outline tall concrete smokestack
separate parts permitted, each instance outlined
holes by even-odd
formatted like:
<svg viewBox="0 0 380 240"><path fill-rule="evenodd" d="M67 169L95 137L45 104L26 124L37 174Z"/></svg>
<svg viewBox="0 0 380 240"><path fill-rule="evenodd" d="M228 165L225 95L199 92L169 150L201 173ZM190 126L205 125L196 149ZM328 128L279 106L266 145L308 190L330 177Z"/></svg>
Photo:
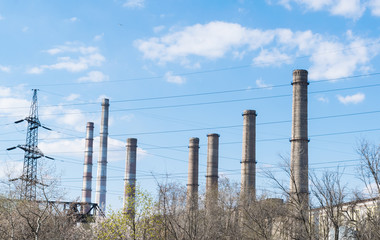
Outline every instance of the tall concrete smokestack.
<svg viewBox="0 0 380 240"><path fill-rule="evenodd" d="M198 208L198 179L199 169L198 171L199 165L199 138L190 138L189 143L189 163L188 174L187 195L187 208L190 210L194 210Z"/></svg>
<svg viewBox="0 0 380 240"><path fill-rule="evenodd" d="M293 98L292 121L291 153L291 166L290 193L293 194L293 198L300 195L302 201L306 204L308 203L308 140L308 94L307 90L308 82L308 72L305 70L293 70Z"/></svg>
<svg viewBox="0 0 380 240"><path fill-rule="evenodd" d="M137 139L135 138L128 138L126 147L127 147L126 163L125 170L125 174L124 191L125 189L124 198L124 212L128 214L133 217L135 212L135 197L136 175L136 167L137 143Z"/></svg>
<svg viewBox="0 0 380 240"><path fill-rule="evenodd" d="M89 204L91 203L92 185L92 177L93 155L93 135L94 123L92 122L88 122L86 128L85 154L84 164L83 177L82 198L82 203L86 203L86 204L82 210L83 213L87 213L90 208Z"/></svg>
<svg viewBox="0 0 380 240"><path fill-rule="evenodd" d="M107 167L107 152L108 132L108 128L109 106L109 99L104 98L102 101L102 116L101 120L100 139L100 144L98 164L97 173L96 199L96 203L97 203L102 211L105 212L106 204L106 189Z"/></svg>
<svg viewBox="0 0 380 240"><path fill-rule="evenodd" d="M255 200L256 194L256 184L255 180L256 176L256 117L257 115L255 110L245 110L243 114L244 119L243 130L242 155L241 170L241 190L244 201L247 204Z"/></svg>
<svg viewBox="0 0 380 240"><path fill-rule="evenodd" d="M219 153L218 155L219 147L219 134L209 134L207 135L208 139L208 145L207 164L206 187L206 207L210 209L212 206L216 206L217 204L218 192L218 159Z"/></svg>

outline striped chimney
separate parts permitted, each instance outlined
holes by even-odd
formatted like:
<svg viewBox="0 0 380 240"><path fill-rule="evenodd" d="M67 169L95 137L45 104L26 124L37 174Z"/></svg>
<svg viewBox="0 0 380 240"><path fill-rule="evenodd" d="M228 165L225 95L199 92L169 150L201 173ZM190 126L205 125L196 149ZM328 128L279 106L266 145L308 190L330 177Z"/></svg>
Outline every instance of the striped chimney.
<svg viewBox="0 0 380 240"><path fill-rule="evenodd" d="M99 158L98 161L97 176L96 197L95 201L99 206L102 211L105 212L106 206L106 190L107 168L107 153L108 131L109 106L109 99L104 98L102 101L102 115L101 119L100 140Z"/></svg>
<svg viewBox="0 0 380 240"><path fill-rule="evenodd" d="M93 135L94 123L92 122L88 122L86 128L85 152L84 164L83 177L82 198L82 203L85 203L84 207L82 210L85 215L88 212L90 208L89 204L91 203L92 185L92 177L93 155Z"/></svg>

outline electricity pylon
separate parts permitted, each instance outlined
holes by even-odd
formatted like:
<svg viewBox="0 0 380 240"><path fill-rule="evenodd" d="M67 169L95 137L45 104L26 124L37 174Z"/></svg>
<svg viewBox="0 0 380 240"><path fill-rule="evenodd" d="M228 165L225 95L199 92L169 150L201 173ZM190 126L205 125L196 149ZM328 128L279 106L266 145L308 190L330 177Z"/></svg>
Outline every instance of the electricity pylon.
<svg viewBox="0 0 380 240"><path fill-rule="evenodd" d="M6 150L12 150L18 148L22 149L25 152L24 155L23 173L21 177L11 180L16 180L20 179L22 182L21 199L32 200L36 200L36 185L40 184L37 179L37 159L44 157L50 159L54 159L44 155L38 147L38 128L42 127L48 130L52 130L44 126L42 126L38 118L38 108L37 93L37 89L33 89L33 98L30 110L29 116L24 119L16 121L15 124L25 121L29 122L28 123L26 141L26 145L18 145L14 147L9 148Z"/></svg>

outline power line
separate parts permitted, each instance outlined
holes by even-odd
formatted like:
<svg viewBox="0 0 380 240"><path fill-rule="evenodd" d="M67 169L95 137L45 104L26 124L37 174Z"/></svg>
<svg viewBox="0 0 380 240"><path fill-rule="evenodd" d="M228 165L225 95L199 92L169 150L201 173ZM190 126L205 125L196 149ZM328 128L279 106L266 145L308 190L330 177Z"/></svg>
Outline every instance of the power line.
<svg viewBox="0 0 380 240"><path fill-rule="evenodd" d="M194 97L208 95L222 94L229 93L248 91L253 90L264 89L268 89L282 87L286 87L290 84L281 84L279 85L275 85L264 87L245 88L241 89L227 90L207 92L178 95L166 96L155 97L143 98L128 99L122 100L115 100L111 102L116 103L133 102L138 101L147 101L151 100L170 99L177 98ZM358 75L336 78L325 79L313 81L312 84L327 82L336 81L346 79L380 75L380 71L379 73L374 73ZM61 104L55 105L50 105L40 106L40 108L54 107L61 106L68 106L91 105L97 105L101 102L82 102L80 103ZM359 88L372 87L379 86L379 84L374 84L370 85L354 87L343 88L340 90L346 90ZM310 92L311 94L316 93L326 92L333 91L337 91L337 89L330 90L326 90L322 91ZM15 107L18 108L28 108L26 107ZM11 109L9 108L0 108L1 109ZM49 94L51 92L45 91ZM271 96L274 97L276 96Z"/></svg>
<svg viewBox="0 0 380 240"><path fill-rule="evenodd" d="M132 136L141 135L164 134L167 133L189 132L195 131L210 130L218 129L233 128L240 128L244 126L242 125L228 125L226 126L211 127L199 128L186 129L170 130L157 131L147 132L127 133L121 134L111 134L112 137L119 136L134 135ZM307 119L309 120L317 120L334 118L345 117L363 115L371 114L380 113L380 110L372 110L374 111L369 111L352 113L333 115L315 117L311 117ZM257 123L258 126L263 125L280 124L285 123L289 123L293 120L280 120L278 121L262 122ZM60 137L55 139L71 139L73 138L63 138ZM43 138L40 140L48 140L53 139L55 138L49 138L43 139ZM82 137L77 137L80 138L84 138ZM71 135L74 136L76 135Z"/></svg>
<svg viewBox="0 0 380 240"><path fill-rule="evenodd" d="M137 180L144 180L155 179L159 178L160 179L165 178L186 179L188 176L188 172L174 173L156 173L150 172L150 174L138 174L137 176ZM242 169L233 169L229 170L227 169L222 172L227 173L229 174L227 175L239 175L241 170ZM107 181L122 181L124 180L124 176L108 176ZM62 178L65 179L61 182L81 182L82 178L77 177L79 178ZM331 168L335 168L338 166L323 166L321 167L311 167L310 170L321 170ZM351 162L361 160L359 159L355 159L351 160L346 160L334 161L328 162L331 163ZM268 167L263 167L266 169L279 169L271 172L277 172L281 171L280 166L272 166ZM350 164L346 165L341 166L343 167L356 167L359 165L355 164ZM200 171L199 174L201 175L207 173L204 171ZM259 171L258 170L257 174L262 174L265 172ZM317 165L318 163L316 164L308 164L311 165ZM261 170L264 168L260 168Z"/></svg>
<svg viewBox="0 0 380 240"><path fill-rule="evenodd" d="M218 129L233 128L240 128L244 126L242 125L229 125L225 126L212 127L200 128L185 129L171 130L165 130L161 131L143 132L129 133L119 134L112 134L109 136L124 136L128 135L132 136L141 135L164 134L168 133L189 132L195 131L210 130ZM315 120L326 119L344 117L362 115L380 113L380 110L373 110L375 111L370 111L353 113L341 114L316 117L312 117L307 120ZM278 124L285 123L289 123L292 121L290 120L279 120L281 121L260 122L255 125L259 125L257 126L264 125Z"/></svg>
<svg viewBox="0 0 380 240"><path fill-rule="evenodd" d="M186 107L199 106L217 104L226 103L230 103L246 101L259 100L279 98L286 97L291 97L293 94L280 94L282 95L277 95L258 97L249 98L235 99L224 100L207 102L203 102L183 104L168 105L154 106L140 107L134 108L118 109L110 110L110 112L119 112L134 111L143 110L162 109L173 108ZM340 88L331 89L323 90L319 91L309 92L309 94L313 94L327 92L341 91L355 89L372 87L376 87L380 86L380 84L371 84L369 85L363 85L354 87ZM87 113L98 113L102 110L98 110L96 111L83 112L67 113L58 113L46 114L42 116L66 115L71 115Z"/></svg>
<svg viewBox="0 0 380 240"><path fill-rule="evenodd" d="M330 133L314 134L309 135L309 137L319 137L335 135L340 135L358 133L369 132L380 131L380 128L374 128L372 129L366 129L349 131L337 132ZM380 111L371 111L369 112L356 113L350 114L345 114L332 116L318 117L312 119L323 119L337 117L350 116L364 114L376 113L380 112ZM287 140L290 138L286 137L281 137L283 138L274 138L262 139L258 139L257 142L278 141L283 140ZM153 145L151 146L154 146L157 150L157 148L162 149L170 149L182 147L188 147L184 145L182 146L168 146L164 147ZM240 141L237 141L233 142L225 142L220 143L221 145L228 144L238 144L242 142ZM116 135L110 135L110 137L113 136L136 135L139 135L137 134L118 134ZM66 152L59 152L62 153L76 153L79 151L74 151L70 152L64 151ZM43 140L61 139L63 138L51 138L49 139L45 139ZM109 149L108 151L125 151L124 149L122 150L113 150ZM180 131L190 131L188 130L177 130ZM6 141L17 141L15 140L9 140L9 139ZM158 132L156 132L151 133L154 134ZM139 143L143 145L145 144L143 143ZM175 132L173 131L167 131L170 132ZM72 139L70 138L64 138L67 139ZM148 145L150 144L146 144L144 145ZM232 126L235 127L237 126Z"/></svg>
<svg viewBox="0 0 380 240"><path fill-rule="evenodd" d="M146 173L144 174L138 174L138 177L155 176L187 176L189 172L184 172L164 173L156 173L149 171L141 171ZM312 163L309 164L309 166L319 165L326 164L345 163L352 162L357 162L361 160L362 159L348 159L346 160L341 160L324 162ZM262 166L258 168L261 169L272 169L283 168L280 166ZM238 169L226 169L222 172L239 172L239 174L241 170L240 168ZM61 179L69 180L78 179L76 180L81 180L84 178L82 177L71 177L69 178L63 178ZM108 180L109 179L119 178L124 179L124 178L123 174L119 176L108 176ZM200 175L208 173L207 172L207 171L200 171L198 172ZM311 169L317 169L324 168L326 167L314 167ZM269 163L262 162L258 162L258 164L267 164ZM359 166L356 164L351 164L348 166ZM334 167L336 166L332 166L330 167Z"/></svg>
<svg viewBox="0 0 380 240"><path fill-rule="evenodd" d="M122 136L131 135L135 136L138 135L145 135L160 134L171 133L186 132L206 130L213 130L231 128L239 128L244 126L242 125L228 125L226 126L209 127L199 128L185 129L171 130L167 130L147 132L124 133L122 134L110 134L110 137ZM380 113L380 110L372 110L374 111L369 111L343 114L333 115L315 117L311 117L307 120L315 120L345 117L363 115L371 114ZM59 131L54 130L52 131L74 137L66 137L44 138L39 139L44 141L57 139L67 139L84 138L84 136L80 136ZM261 122L257 123L258 126L263 125L279 124L284 123L288 123L292 120L280 120L278 121ZM19 139L5 139L0 141L22 141ZM70 131L77 132L70 129L60 128L66 131ZM15 133L15 131L7 133ZM1 134L6 134L5 132Z"/></svg>

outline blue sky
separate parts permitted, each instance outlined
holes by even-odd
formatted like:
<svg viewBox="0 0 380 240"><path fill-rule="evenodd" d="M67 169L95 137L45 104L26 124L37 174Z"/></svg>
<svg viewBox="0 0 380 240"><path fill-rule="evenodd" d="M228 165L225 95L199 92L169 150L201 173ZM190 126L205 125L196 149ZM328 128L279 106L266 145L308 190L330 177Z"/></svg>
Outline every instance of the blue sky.
<svg viewBox="0 0 380 240"><path fill-rule="evenodd" d="M239 182L243 117L241 113L246 109L257 110L257 149L257 191L274 191L261 172L268 169L278 171L279 155L288 156L290 152L292 75L293 69L305 69L309 71L309 154L310 168L317 172L338 167L345 169L345 179L351 187L360 187L355 179L359 161L355 148L360 139L367 139L375 143L379 142L379 108L380 0L271 0L263 1L229 0L224 1L176 0L155 1L149 0L77 1L0 1L0 142L2 179L11 168L16 177L22 168L23 154L20 149L7 153L6 148L25 142L25 125L12 123L28 115L33 88L38 88L40 122L54 130L49 132L41 129L39 146L44 153L55 158L54 162L43 161L54 166L67 193L66 200L74 200L81 195L86 121L95 122L95 143L94 162L97 161L101 109L100 102L103 97L110 98L110 110L107 203L116 208L121 206L125 159L125 140L130 137L137 137L139 149L137 168L138 183L144 188L154 193L157 181L171 180L186 185L189 137L200 137L200 187L204 188L207 145L207 133L220 133L220 173ZM95 195L95 181L93 187L93 200ZM95 179L96 163L93 169Z"/></svg>

